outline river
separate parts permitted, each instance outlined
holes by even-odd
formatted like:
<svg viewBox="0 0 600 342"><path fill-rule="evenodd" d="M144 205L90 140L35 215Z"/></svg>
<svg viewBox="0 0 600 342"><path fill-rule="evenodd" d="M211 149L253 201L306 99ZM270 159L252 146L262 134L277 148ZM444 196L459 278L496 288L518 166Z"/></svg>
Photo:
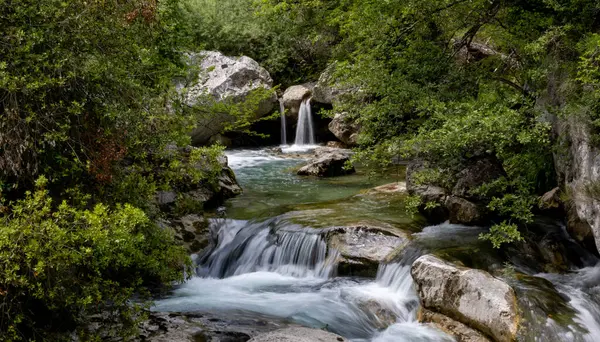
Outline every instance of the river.
<svg viewBox="0 0 600 342"><path fill-rule="evenodd" d="M294 168L301 164L304 157L293 153L283 156L264 150L236 150L227 152L229 162L244 190L244 194L226 203L226 218L211 218L211 228L218 236L218 245L208 254L197 259L197 274L167 297L157 301L153 309L159 311L218 313L222 315L250 315L269 320L326 329L354 341L453 341L450 336L416 320L419 302L410 273L410 265L420 255L431 252L469 267L482 268L512 285L518 296L523 319L521 337L525 341L600 341L600 265L594 256L579 250L566 236L562 239L570 253L575 253L576 265L569 263L569 270L560 273L542 272L523 251L501 253L478 239L483 228L446 224L428 227L422 219L408 217L403 208L403 193L380 193L367 190L386 183L403 181L402 169L388 171L385 176L369 175L359 172L355 175L329 179L303 178L295 175ZM388 225L410 236L410 243L392 262L380 265L375 278L337 276L338 251L328 246L324 233L329 227L359 224ZM560 235L565 232L560 223L544 222L544 229Z"/></svg>

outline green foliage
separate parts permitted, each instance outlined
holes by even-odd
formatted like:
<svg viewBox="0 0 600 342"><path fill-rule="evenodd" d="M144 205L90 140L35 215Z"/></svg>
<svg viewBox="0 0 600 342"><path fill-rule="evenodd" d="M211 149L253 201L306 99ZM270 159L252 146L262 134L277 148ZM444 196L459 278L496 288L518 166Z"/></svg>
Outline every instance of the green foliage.
<svg viewBox="0 0 600 342"><path fill-rule="evenodd" d="M420 208L422 204L422 200L420 196L416 195L410 195L405 198L404 203L404 208L407 214L411 217L413 217L418 214Z"/></svg>
<svg viewBox="0 0 600 342"><path fill-rule="evenodd" d="M92 314L101 313L119 316L119 323L136 323L135 307L143 304L129 303L133 294L145 294L150 286L182 280L184 266L190 267L189 260L183 249L177 246L171 236L151 222L144 212L129 205L117 206L113 209L99 203L90 209L79 209L64 202L55 205L44 188L48 180L41 176L36 183L36 190L11 206L11 214L0 219L0 299L3 308L0 323L0 339L5 340L52 339L53 334L66 332L87 321ZM131 332L121 328L122 333Z"/></svg>
<svg viewBox="0 0 600 342"><path fill-rule="evenodd" d="M489 233L481 233L480 238L484 240L490 241L495 248L501 248L502 245L506 243L511 243L517 241L522 241L524 240L520 233L516 224L512 224L506 221L499 224L494 225L490 228Z"/></svg>

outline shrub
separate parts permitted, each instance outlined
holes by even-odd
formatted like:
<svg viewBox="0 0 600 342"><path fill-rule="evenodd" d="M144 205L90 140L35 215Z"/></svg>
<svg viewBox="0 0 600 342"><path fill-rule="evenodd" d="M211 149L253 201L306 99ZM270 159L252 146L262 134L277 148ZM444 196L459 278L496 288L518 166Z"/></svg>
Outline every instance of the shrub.
<svg viewBox="0 0 600 342"><path fill-rule="evenodd" d="M36 183L35 193L27 192L26 197L10 206L11 213L0 219L0 304L2 311L0 318L0 339L4 341L37 339L57 339L60 334L78 329L82 334L90 315L97 313L118 317L119 332L123 334L131 333L132 324L136 321L135 310L144 305L144 301L134 304L129 302L133 295L140 295L143 299L152 288L160 284L182 281L185 267L190 267L189 260L182 248L177 246L167 231L163 231L150 221L143 211L129 205L116 206L113 210L102 204L96 204L92 209L81 209L63 202L55 206L44 187L47 181L43 176Z"/></svg>

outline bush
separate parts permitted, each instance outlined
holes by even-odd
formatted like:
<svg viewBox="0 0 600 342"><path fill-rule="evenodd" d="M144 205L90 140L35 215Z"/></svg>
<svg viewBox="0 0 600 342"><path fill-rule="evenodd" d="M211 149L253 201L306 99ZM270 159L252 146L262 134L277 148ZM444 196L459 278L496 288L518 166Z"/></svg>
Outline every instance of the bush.
<svg viewBox="0 0 600 342"><path fill-rule="evenodd" d="M10 207L11 213L0 220L0 301L2 308L0 324L0 339L4 341L57 339L61 334L78 329L83 335L89 316L98 313L118 317L119 332L123 334L131 333L130 328L135 328L135 310L145 304L142 300L138 304L129 303L133 295L147 296L150 289L160 284L183 280L184 268L190 266L189 259L183 249L175 244L172 236L152 223L143 211L129 205L117 206L113 210L102 204L97 204L91 209L80 209L63 201L56 207L44 187L47 181L42 176L36 183L36 190Z"/></svg>

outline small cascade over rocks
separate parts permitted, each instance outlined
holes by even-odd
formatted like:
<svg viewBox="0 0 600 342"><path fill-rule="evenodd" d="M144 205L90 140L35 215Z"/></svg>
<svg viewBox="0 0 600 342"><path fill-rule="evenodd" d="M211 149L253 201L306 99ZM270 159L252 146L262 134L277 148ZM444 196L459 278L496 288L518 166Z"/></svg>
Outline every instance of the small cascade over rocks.
<svg viewBox="0 0 600 342"><path fill-rule="evenodd" d="M333 275L337 265L338 252L329 250L325 241L319 230L286 224L276 218L258 223L250 223L246 221L228 220L216 220L213 227L217 232L217 245L214 251L202 260L198 268L198 275L218 278L222 278L254 272L273 272L287 276L302 277L313 277L326 279Z"/></svg>
<svg viewBox="0 0 600 342"><path fill-rule="evenodd" d="M312 328L323 328L347 338L353 342L406 342L421 341L425 342L452 341L444 333L417 322L416 313L419 305L409 272L410 259L402 259L398 264L382 265L379 270L377 280L335 276L340 256L338 251L328 246L326 240L332 229L318 229L291 224L281 216L259 222L223 219L211 220L211 227L216 243L212 251L198 259L197 276L180 286L171 297L157 301L153 311L193 312L218 312L236 315L249 315L276 321L291 322Z"/></svg>
<svg viewBox="0 0 600 342"><path fill-rule="evenodd" d="M303 100L299 110L298 121L295 140L295 145L315 145L316 141L315 138L313 120L312 115L311 102L311 98L306 98L308 99Z"/></svg>
<svg viewBox="0 0 600 342"><path fill-rule="evenodd" d="M281 144L282 146L287 145L287 127L285 113L285 109L283 100L278 101L280 105L281 123Z"/></svg>

